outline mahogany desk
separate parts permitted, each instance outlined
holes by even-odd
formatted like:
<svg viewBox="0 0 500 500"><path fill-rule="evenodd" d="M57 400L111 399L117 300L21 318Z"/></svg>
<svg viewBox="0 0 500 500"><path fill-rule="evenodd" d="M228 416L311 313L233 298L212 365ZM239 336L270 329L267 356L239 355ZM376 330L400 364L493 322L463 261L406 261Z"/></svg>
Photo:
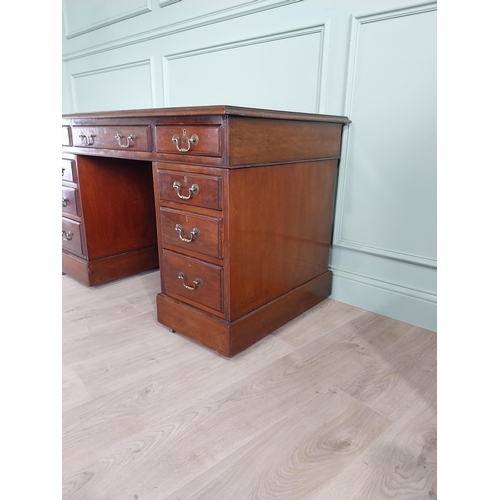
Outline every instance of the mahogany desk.
<svg viewBox="0 0 500 500"><path fill-rule="evenodd" d="M343 126L350 121L345 117L263 110L228 106L156 109L63 115L62 136L62 265L65 273L90 287L159 266L162 290L157 296L157 312L159 322L228 357L236 354L330 295L333 278L328 266L332 230L335 189Z"/></svg>

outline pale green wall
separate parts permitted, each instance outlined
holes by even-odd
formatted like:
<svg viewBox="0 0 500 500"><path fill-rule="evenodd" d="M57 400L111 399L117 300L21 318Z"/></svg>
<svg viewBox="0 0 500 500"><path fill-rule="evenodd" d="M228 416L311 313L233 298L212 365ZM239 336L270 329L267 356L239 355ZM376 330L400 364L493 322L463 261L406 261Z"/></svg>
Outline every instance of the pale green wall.
<svg viewBox="0 0 500 500"><path fill-rule="evenodd" d="M343 155L340 167L331 268L335 275L332 298L433 330L436 326L436 4L397 0L180 0L63 0L63 112L216 104L226 104L345 115L353 121L344 134Z"/></svg>

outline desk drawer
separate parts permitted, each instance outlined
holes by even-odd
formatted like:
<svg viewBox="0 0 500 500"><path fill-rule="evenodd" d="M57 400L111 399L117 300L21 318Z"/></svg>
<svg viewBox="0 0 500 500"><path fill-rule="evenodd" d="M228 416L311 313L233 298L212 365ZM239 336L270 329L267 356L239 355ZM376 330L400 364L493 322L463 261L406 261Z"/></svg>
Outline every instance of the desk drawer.
<svg viewBox="0 0 500 500"><path fill-rule="evenodd" d="M74 167L75 163L73 160L66 159L62 159L62 180L71 182L75 182L76 176L74 171L75 165Z"/></svg>
<svg viewBox="0 0 500 500"><path fill-rule="evenodd" d="M169 209L163 207L160 208L161 220L161 231L163 244L172 245L182 250L186 249L219 258L221 257L221 227L222 219L201 216L186 212Z"/></svg>
<svg viewBox="0 0 500 500"><path fill-rule="evenodd" d="M62 212L65 213L76 216L79 216L79 212L77 202L77 191L75 188L64 186L62 186Z"/></svg>
<svg viewBox="0 0 500 500"><path fill-rule="evenodd" d="M62 248L73 253L84 255L82 244L81 229L81 223L67 219L63 217L62 220Z"/></svg>
<svg viewBox="0 0 500 500"><path fill-rule="evenodd" d="M222 267L217 266L168 251L164 249L163 254L163 273L165 290L176 294L180 296L218 311L222 311Z"/></svg>
<svg viewBox="0 0 500 500"><path fill-rule="evenodd" d="M221 209L221 177L183 172L179 172L160 169L158 170L159 196L161 200L185 203L191 205L215 209Z"/></svg>
<svg viewBox="0 0 500 500"><path fill-rule="evenodd" d="M219 124L209 125L202 125L194 124L192 125L160 125L156 126L156 138L157 152L168 153L172 153L182 155L197 155L221 157L221 127Z"/></svg>
<svg viewBox="0 0 500 500"><path fill-rule="evenodd" d="M63 125L62 128L62 146L71 146L71 145L70 136L71 138L70 131L70 127L66 125Z"/></svg>
<svg viewBox="0 0 500 500"><path fill-rule="evenodd" d="M151 151L151 127L148 125L104 125L100 126L72 126L73 142L74 147L85 147L101 149L123 150L144 151Z"/></svg>

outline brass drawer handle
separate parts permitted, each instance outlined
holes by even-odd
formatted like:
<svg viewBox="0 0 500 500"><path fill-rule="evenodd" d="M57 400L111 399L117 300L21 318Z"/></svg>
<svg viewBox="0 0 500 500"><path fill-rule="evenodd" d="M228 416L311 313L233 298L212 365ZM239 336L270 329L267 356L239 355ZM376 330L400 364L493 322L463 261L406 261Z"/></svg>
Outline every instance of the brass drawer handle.
<svg viewBox="0 0 500 500"><path fill-rule="evenodd" d="M197 184L193 184L189 189L189 194L190 195L186 196L180 194L181 185L179 181L175 181L173 184L173 188L176 192L178 197L184 200L188 200L191 199L192 195L198 194L199 190L199 186Z"/></svg>
<svg viewBox="0 0 500 500"><path fill-rule="evenodd" d="M193 286L192 287L188 285L185 284L185 275L183 272L179 272L178 277L182 282L183 286L187 289L192 291L196 289L197 288L202 286L202 281L200 278L196 278L193 282Z"/></svg>
<svg viewBox="0 0 500 500"><path fill-rule="evenodd" d="M79 136L81 145L86 146L90 146L94 144L94 137L96 137L96 135L95 134L83 135L85 134L80 134Z"/></svg>
<svg viewBox="0 0 500 500"><path fill-rule="evenodd" d="M190 236L191 235L189 239L182 236L182 228L181 224L177 223L175 227L175 230L178 234L181 241L189 243L193 241L196 237L199 237L200 233L199 229L197 228L192 228L194 229L190 232Z"/></svg>
<svg viewBox="0 0 500 500"><path fill-rule="evenodd" d="M130 134L126 139L127 140L126 144L122 144L121 140L122 140L123 137L118 131L115 136L119 146L122 148L127 148L133 145L135 138L136 138L134 134Z"/></svg>
<svg viewBox="0 0 500 500"><path fill-rule="evenodd" d="M64 197L62 197L62 207L66 207L68 203L69 199Z"/></svg>
<svg viewBox="0 0 500 500"><path fill-rule="evenodd" d="M187 136L186 129L183 129L183 133L182 137L183 139L188 141L188 147L186 148L179 147L179 143L180 139L178 134L174 134L172 137L172 141L175 145L178 151L181 152L187 152L190 150L191 144L196 145L199 143L199 138L196 134L192 134L191 138L187 138Z"/></svg>
<svg viewBox="0 0 500 500"><path fill-rule="evenodd" d="M62 230L62 239L65 241L71 241L73 236L73 233L71 231L65 232L67 231Z"/></svg>

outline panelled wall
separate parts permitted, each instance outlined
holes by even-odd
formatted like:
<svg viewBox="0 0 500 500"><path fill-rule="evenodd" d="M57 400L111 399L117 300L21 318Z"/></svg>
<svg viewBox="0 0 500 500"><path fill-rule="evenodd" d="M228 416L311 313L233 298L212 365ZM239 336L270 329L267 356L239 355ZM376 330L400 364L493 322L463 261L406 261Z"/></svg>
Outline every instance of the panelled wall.
<svg viewBox="0 0 500 500"><path fill-rule="evenodd" d="M345 131L339 173L331 267L335 277L331 298L434 330L436 322L436 4L399 0L106 0L63 0L63 112L71 112L160 107L223 104L344 115L353 121Z"/></svg>

